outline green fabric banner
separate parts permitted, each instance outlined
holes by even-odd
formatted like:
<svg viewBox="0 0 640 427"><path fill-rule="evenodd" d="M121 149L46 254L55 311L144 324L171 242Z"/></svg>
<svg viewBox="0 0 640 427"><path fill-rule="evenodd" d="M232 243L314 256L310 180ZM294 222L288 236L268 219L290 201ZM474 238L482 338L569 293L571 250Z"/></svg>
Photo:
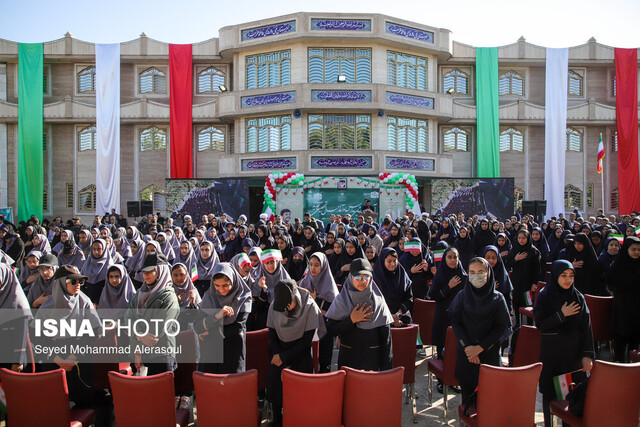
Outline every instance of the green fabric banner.
<svg viewBox="0 0 640 427"><path fill-rule="evenodd" d="M19 46L19 59L18 83L19 87L18 122L18 161L17 168L18 180L17 211L18 220L27 221L31 215L37 215L42 221L43 209L43 43L26 44L22 43Z"/></svg>
<svg viewBox="0 0 640 427"><path fill-rule="evenodd" d="M476 48L476 94L477 136L477 176L484 178L500 178L499 143L499 107L498 74L498 47L492 48Z"/></svg>

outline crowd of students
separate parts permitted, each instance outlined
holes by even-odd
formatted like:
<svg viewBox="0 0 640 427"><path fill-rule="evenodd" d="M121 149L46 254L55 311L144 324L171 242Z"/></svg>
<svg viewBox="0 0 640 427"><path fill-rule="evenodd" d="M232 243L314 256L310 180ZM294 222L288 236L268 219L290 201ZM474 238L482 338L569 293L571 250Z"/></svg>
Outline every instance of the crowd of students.
<svg viewBox="0 0 640 427"><path fill-rule="evenodd" d="M447 327L452 326L458 340L456 376L460 380L463 404L473 404L480 363L498 364L505 349L514 348L520 321L517 309L531 304L526 297L546 275L547 263L552 263L546 285L536 300L534 311L536 325L542 332L540 390L544 396L545 422L549 422L548 406L554 395L552 377L578 369L590 371L594 352L589 316L583 294L614 295L612 327L615 361L626 362L629 350L638 348L640 337L640 218L636 216L582 218L573 213L566 219L561 215L538 225L530 215L495 221L460 215L433 220L425 212L419 219L411 213L395 220L388 215L378 224L370 217L333 216L327 225L306 215L287 223L279 216L269 219L263 214L257 224L248 224L244 215L233 223L226 217L204 216L198 225L187 215L182 224L159 224L153 215L140 224L122 226L116 221L96 219L90 228L77 224L52 235L51 241L36 217L19 229L7 222L1 223L0 308L21 308L36 318L39 308L58 308L99 317L96 309L124 309L129 317L143 317L146 308L162 309L199 335L201 355L212 350L212 331L219 326L225 339L222 363L200 363L198 370L214 373L229 373L245 371L245 331L268 328L271 352L267 397L275 408L274 425L281 423L282 389L280 374L284 367L312 373L311 342L319 339L319 372L329 372L337 336L339 345L338 366L377 371L392 368L391 329L411 323L414 297L437 301L432 334L438 357L442 358ZM79 394L82 364L57 356L40 362L43 369L59 366L66 370L72 398L102 408L109 407L100 391ZM133 363L137 371L144 365L150 374L174 370L177 362L171 354L146 358L137 355ZM173 337L148 335L137 338L144 346L171 345ZM176 396L177 406L189 407L189 396ZM23 358L8 366L18 371L24 368ZM217 315L208 315L204 309L219 309ZM417 354L425 356L420 345Z"/></svg>

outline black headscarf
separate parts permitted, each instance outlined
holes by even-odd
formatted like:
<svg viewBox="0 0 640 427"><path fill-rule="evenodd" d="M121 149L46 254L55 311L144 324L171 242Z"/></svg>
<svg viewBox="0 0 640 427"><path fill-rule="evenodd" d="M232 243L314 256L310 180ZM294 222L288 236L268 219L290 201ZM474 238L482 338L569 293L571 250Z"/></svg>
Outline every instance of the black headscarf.
<svg viewBox="0 0 640 427"><path fill-rule="evenodd" d="M403 266L399 263L393 271L389 271L385 265L385 261L388 256L395 254L396 258L398 257L397 252L392 248L384 248L379 257L380 261L375 264L373 272L373 279L378 286L384 297L390 309L393 313L397 312L400 305L403 302L405 293L411 285L411 281Z"/></svg>
<svg viewBox="0 0 640 427"><path fill-rule="evenodd" d="M297 246L292 249L291 253L291 257L288 262L286 268L289 275L292 279L298 282L302 279L308 267L308 259L304 250L302 247ZM302 256L302 259L298 260L293 259L296 254Z"/></svg>
<svg viewBox="0 0 640 427"><path fill-rule="evenodd" d="M575 280L575 285L582 294L600 295L602 293L599 284L599 270L598 259L591 243L587 235L583 233L577 233L574 238L574 245L567 250L567 254L565 259L572 263L576 261L583 261L583 267L576 269ZM583 251L578 251L575 247L575 243L581 243L584 247Z"/></svg>

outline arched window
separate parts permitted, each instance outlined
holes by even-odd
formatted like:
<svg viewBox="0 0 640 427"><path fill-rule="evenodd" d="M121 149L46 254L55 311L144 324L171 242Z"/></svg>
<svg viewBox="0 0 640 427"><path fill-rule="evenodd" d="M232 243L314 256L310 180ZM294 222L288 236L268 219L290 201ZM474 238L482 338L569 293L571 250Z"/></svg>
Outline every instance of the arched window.
<svg viewBox="0 0 640 427"><path fill-rule="evenodd" d="M500 133L499 152L515 151L522 152L524 149L524 137L523 132L517 129L513 128L508 128Z"/></svg>
<svg viewBox="0 0 640 427"><path fill-rule="evenodd" d="M520 74L510 71L500 76L499 81L499 95L524 95L524 78Z"/></svg>
<svg viewBox="0 0 640 427"><path fill-rule="evenodd" d="M582 204L583 200L583 192L577 187L568 183L565 187L565 209L572 209L577 207L578 209L582 210L583 206Z"/></svg>
<svg viewBox="0 0 640 427"><path fill-rule="evenodd" d="M290 84L291 64L291 52L287 49L286 51L272 52L249 56L245 57L246 79L246 89L252 89L269 87L273 87Z"/></svg>
<svg viewBox="0 0 640 427"><path fill-rule="evenodd" d="M566 151L578 152L582 151L583 133L576 129L571 127L568 127L566 133Z"/></svg>
<svg viewBox="0 0 640 427"><path fill-rule="evenodd" d="M445 152L452 151L469 151L469 132L463 129L455 127L445 131L443 137L443 146Z"/></svg>
<svg viewBox="0 0 640 427"><path fill-rule="evenodd" d="M91 66L83 69L79 72L77 76L78 88L78 93L84 93L95 92L95 86L96 82L95 78L96 74L96 70L95 66Z"/></svg>
<svg viewBox="0 0 640 427"><path fill-rule="evenodd" d="M619 208L619 192L618 188L615 188L615 189L611 191L610 198L610 206L612 211L617 211Z"/></svg>
<svg viewBox="0 0 640 427"><path fill-rule="evenodd" d="M419 152L424 153L428 152L429 144L429 139L428 124L428 120L404 117L388 116L387 137L387 150L409 152Z"/></svg>
<svg viewBox="0 0 640 427"><path fill-rule="evenodd" d="M79 151L83 151L94 150L96 149L96 126L91 125L82 129L78 132L78 137Z"/></svg>
<svg viewBox="0 0 640 427"><path fill-rule="evenodd" d="M140 151L149 151L153 150L166 151L167 136L166 131L153 126L141 131L139 140L140 144Z"/></svg>
<svg viewBox="0 0 640 427"><path fill-rule="evenodd" d="M154 94L167 94L166 81L166 74L154 67L152 67L147 69L140 73L139 77L139 81L140 93L145 94L145 93Z"/></svg>
<svg viewBox="0 0 640 427"><path fill-rule="evenodd" d="M139 196L141 201L154 201L154 210L161 210L159 204L160 203L164 203L165 199L166 191L160 187L156 186L155 184L151 184L140 191Z"/></svg>
<svg viewBox="0 0 640 427"><path fill-rule="evenodd" d="M583 77L575 71L569 69L568 76L568 96L583 96Z"/></svg>
<svg viewBox="0 0 640 427"><path fill-rule="evenodd" d="M223 72L218 69L214 67L209 67L199 73L197 77L197 93L217 93L222 92L218 86L225 85L225 77Z"/></svg>
<svg viewBox="0 0 640 427"><path fill-rule="evenodd" d="M401 87L423 90L427 90L427 84L428 74L427 65L428 61L427 58L410 55L404 53L388 51L387 56L388 84Z"/></svg>
<svg viewBox="0 0 640 427"><path fill-rule="evenodd" d="M96 203L96 185L92 184L78 191L78 210L85 212L91 212L95 211Z"/></svg>
<svg viewBox="0 0 640 427"><path fill-rule="evenodd" d="M198 132L198 151L214 150L217 151L225 151L225 136L224 129L213 126L208 127Z"/></svg>
<svg viewBox="0 0 640 427"><path fill-rule="evenodd" d="M443 90L446 94L451 88L455 94L469 94L469 75L458 69L454 69L445 74L443 78Z"/></svg>

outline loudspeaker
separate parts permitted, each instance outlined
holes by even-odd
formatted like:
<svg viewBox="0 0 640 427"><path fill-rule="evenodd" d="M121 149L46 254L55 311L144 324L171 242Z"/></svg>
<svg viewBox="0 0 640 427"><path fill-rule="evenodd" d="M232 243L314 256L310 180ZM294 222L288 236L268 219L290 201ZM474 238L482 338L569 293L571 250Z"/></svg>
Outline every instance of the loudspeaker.
<svg viewBox="0 0 640 427"><path fill-rule="evenodd" d="M293 117L296 118L300 118L302 115L302 111L299 109L294 109L293 112Z"/></svg>
<svg viewBox="0 0 640 427"><path fill-rule="evenodd" d="M140 202L138 201L127 201L127 216L130 217L137 217L141 216L140 213Z"/></svg>
<svg viewBox="0 0 640 427"><path fill-rule="evenodd" d="M523 201L522 204L522 213L525 214L536 215L536 201Z"/></svg>
<svg viewBox="0 0 640 427"><path fill-rule="evenodd" d="M153 212L153 201L141 201L140 204L140 211L141 216L143 216L154 213Z"/></svg>
<svg viewBox="0 0 640 427"><path fill-rule="evenodd" d="M547 205L547 201L545 200L539 200L537 201L536 202L536 215L539 216L544 216L546 215Z"/></svg>
<svg viewBox="0 0 640 427"><path fill-rule="evenodd" d="M383 109L379 109L377 112L377 116L382 118L383 117L385 116L385 111Z"/></svg>

